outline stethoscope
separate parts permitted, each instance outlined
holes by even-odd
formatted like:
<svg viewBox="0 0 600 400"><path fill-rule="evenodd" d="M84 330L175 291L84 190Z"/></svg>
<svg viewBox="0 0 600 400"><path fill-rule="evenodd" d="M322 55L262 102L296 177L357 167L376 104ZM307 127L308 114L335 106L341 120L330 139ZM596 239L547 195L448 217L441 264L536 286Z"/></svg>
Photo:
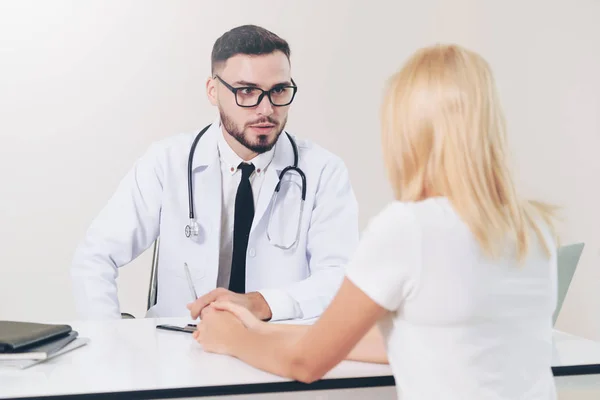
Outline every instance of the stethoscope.
<svg viewBox="0 0 600 400"><path fill-rule="evenodd" d="M304 173L298 166L298 149L296 143L289 133L285 133L292 147L294 157L294 161L293 165L287 166L280 172L279 179L274 191L266 234L270 244L282 249L289 249L295 245L299 240L301 223L306 195L306 177ZM275 243L271 238L270 229L272 217L283 179L286 173L291 171L295 171L300 176L302 181L301 190L301 200L296 235L292 243L287 245ZM193 190L192 177L192 167L195 150L200 139L211 125L209 124L200 131L196 136L191 146L188 158L188 166L187 170L188 188L189 212L189 223L185 228L185 234L188 238L199 235L199 225L195 219Z"/></svg>

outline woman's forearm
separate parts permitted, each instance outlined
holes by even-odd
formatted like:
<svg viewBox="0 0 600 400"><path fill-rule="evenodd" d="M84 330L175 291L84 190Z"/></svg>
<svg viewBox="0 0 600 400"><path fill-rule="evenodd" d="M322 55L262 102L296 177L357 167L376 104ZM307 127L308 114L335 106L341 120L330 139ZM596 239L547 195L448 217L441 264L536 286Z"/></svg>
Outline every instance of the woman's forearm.
<svg viewBox="0 0 600 400"><path fill-rule="evenodd" d="M316 324L309 326L304 325L268 324L256 321L255 317L248 316L246 311L230 306L221 308L224 312L229 307L235 315L223 314L206 314L205 334L198 333L200 343L237 358L259 369L307 383L320 379L340 362L345 359L384 364L387 360L383 338L375 326L378 320L385 315L386 310L371 299L346 278L335 298ZM355 311L348 314L347 309Z"/></svg>
<svg viewBox="0 0 600 400"><path fill-rule="evenodd" d="M388 362L386 350L383 337L378 329L375 325L357 344L346 357L347 360L376 363L387 364ZM295 325L266 323L261 327L261 331L268 333L287 335L289 340L298 341L309 329L311 325Z"/></svg>
<svg viewBox="0 0 600 400"><path fill-rule="evenodd" d="M287 326L283 328L269 324L258 329L246 329L231 346L230 351L231 355L256 368L281 376L287 377L291 379L302 380L295 372L294 361L296 357L295 352L295 345L302 336L308 327L302 326Z"/></svg>

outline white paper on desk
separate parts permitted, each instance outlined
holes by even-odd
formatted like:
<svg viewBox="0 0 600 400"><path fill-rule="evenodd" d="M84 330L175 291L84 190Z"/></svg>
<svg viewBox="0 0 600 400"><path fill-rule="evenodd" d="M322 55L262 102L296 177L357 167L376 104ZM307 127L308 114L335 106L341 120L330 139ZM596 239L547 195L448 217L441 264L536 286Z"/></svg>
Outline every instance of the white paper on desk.
<svg viewBox="0 0 600 400"><path fill-rule="evenodd" d="M89 338L83 338L79 337L72 341L60 350L44 359L27 359L5 360L0 360L0 368L10 368L25 369L37 364L44 362L60 355L68 352L72 350L83 346L89 343Z"/></svg>

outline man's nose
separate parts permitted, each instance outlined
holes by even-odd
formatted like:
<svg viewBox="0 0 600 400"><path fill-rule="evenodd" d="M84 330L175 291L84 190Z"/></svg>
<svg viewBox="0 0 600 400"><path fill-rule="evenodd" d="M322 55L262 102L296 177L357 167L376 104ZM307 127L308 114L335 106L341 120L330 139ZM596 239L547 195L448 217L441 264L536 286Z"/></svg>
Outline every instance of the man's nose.
<svg viewBox="0 0 600 400"><path fill-rule="evenodd" d="M265 94L258 105L257 106L257 111L259 114L268 116L272 114L274 110L272 105L268 97L269 96Z"/></svg>

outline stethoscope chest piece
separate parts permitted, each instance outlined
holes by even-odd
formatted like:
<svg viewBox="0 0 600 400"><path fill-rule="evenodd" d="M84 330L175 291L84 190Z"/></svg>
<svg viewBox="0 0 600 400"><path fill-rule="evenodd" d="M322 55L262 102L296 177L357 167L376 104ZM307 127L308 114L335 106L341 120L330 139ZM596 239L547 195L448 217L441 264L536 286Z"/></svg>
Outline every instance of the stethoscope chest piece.
<svg viewBox="0 0 600 400"><path fill-rule="evenodd" d="M189 223L185 227L185 235L187 238L198 239L198 238L200 234L200 229L199 225L194 219L190 219Z"/></svg>

